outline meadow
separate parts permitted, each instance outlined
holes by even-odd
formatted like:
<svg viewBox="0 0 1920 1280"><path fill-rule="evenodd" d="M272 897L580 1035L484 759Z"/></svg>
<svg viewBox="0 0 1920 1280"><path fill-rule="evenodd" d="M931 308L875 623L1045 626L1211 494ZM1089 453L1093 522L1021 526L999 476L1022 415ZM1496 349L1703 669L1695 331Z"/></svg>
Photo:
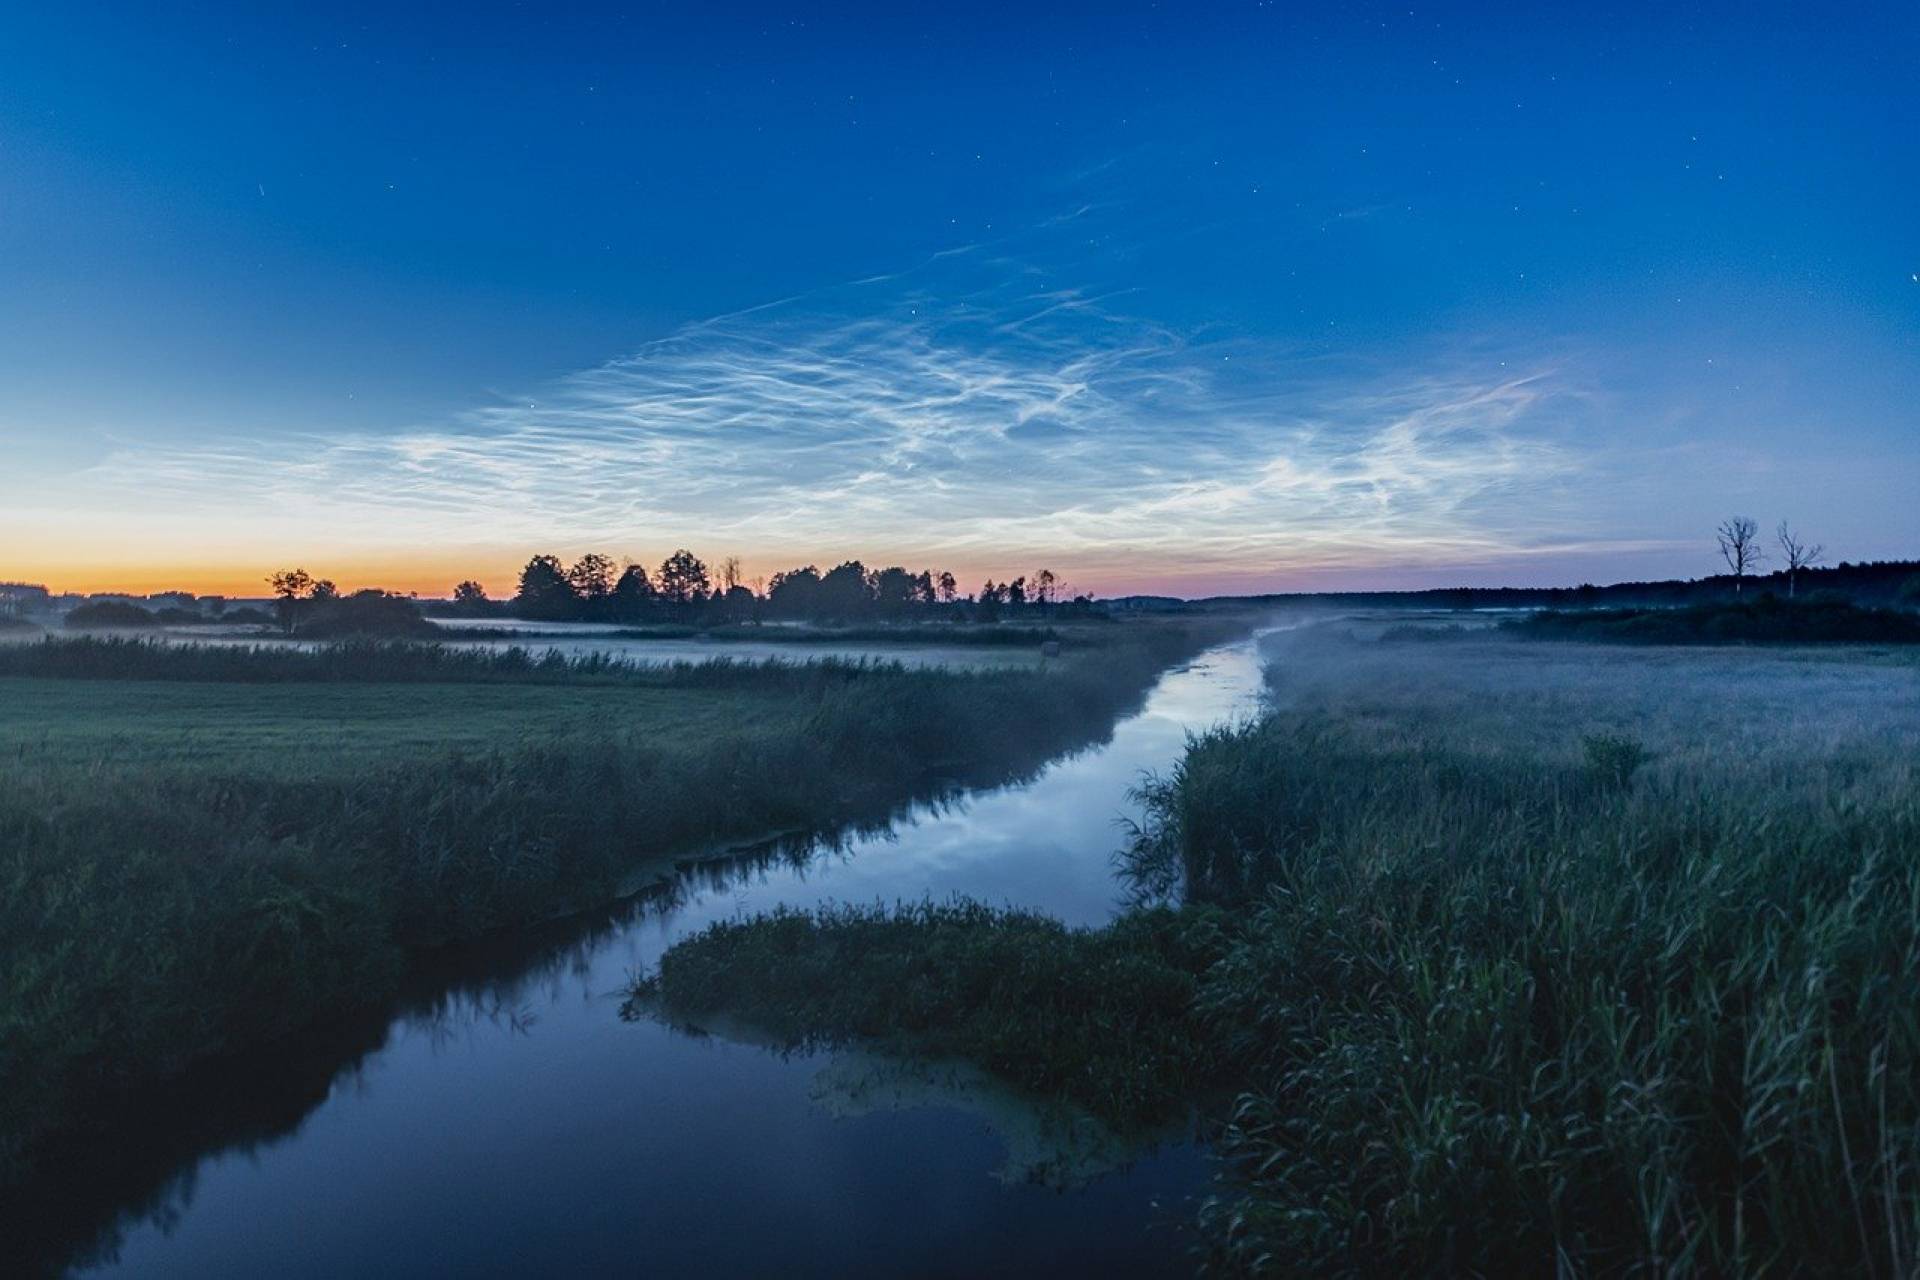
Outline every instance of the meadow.
<svg viewBox="0 0 1920 1280"><path fill-rule="evenodd" d="M649 665L384 643L326 646L199 647L82 638L45 640L0 651L0 1126L0 1182L29 1174L37 1147L82 1124L95 1102L174 1076L207 1057L264 1043L387 999L411 964L430 949L603 903L682 861L767 835L825 830L964 783L1011 777L1102 736L1163 668L1235 629L1213 623L1203 628L1140 626L1096 655L982 671L847 662Z"/></svg>
<svg viewBox="0 0 1920 1280"><path fill-rule="evenodd" d="M1920 1256L1920 665L1906 649L1617 647L1462 634L1443 645L1382 642L1379 627L1326 626L1272 640L1266 714L1195 738L1178 767L1142 787L1146 815L1119 858L1140 905L1106 930L1075 931L967 904L728 923L680 945L636 990L642 1006L683 1022L740 1010L791 1044L850 1042L964 1057L1125 1126L1200 1104L1219 1167L1218 1191L1198 1212L1197 1259L1207 1270L1316 1274L1913 1274ZM1022 974L1058 968L1062 952L1096 962L1108 985L1062 984L1041 1029L1004 997ZM939 1016L893 1014L887 989L924 994ZM749 995L782 973L777 1018ZM934 971L914 967L915 936L942 958Z"/></svg>

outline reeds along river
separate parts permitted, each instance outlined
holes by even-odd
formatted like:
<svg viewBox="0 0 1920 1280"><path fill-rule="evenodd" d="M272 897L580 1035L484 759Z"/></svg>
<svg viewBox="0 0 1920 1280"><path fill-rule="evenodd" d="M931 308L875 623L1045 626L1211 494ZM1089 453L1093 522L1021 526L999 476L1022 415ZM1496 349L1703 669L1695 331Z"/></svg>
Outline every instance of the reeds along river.
<svg viewBox="0 0 1920 1280"><path fill-rule="evenodd" d="M93 1152L84 1186L63 1185L36 1218L32 1255L81 1261L82 1271L140 1276L455 1274L964 1274L1106 1269L1182 1272L1182 1201L1205 1190L1204 1159L1183 1139L1131 1153L1062 1118L1035 1113L967 1075L944 1076L852 1055L785 1057L751 1045L620 1019L624 988L674 940L719 919L785 904L940 899L955 894L1045 910L1077 924L1105 921L1121 901L1111 862L1130 786L1179 758L1187 732L1252 711L1261 680L1250 640L1218 648L1161 678L1141 711L1117 724L1108 743L1051 765L1031 781L912 810L878 833L691 870L661 893L599 917L448 960L448 972L426 976L396 1017L191 1080L154 1115L129 1116L112 1152Z"/></svg>

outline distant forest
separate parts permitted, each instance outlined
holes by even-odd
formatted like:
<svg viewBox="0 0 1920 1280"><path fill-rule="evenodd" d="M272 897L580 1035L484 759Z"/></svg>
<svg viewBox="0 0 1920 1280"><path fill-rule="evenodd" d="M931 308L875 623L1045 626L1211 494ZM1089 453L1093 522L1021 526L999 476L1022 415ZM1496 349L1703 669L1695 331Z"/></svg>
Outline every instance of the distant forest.
<svg viewBox="0 0 1920 1280"><path fill-rule="evenodd" d="M1770 593L1783 597L1789 595L1789 570L1783 569L1767 574L1715 575L1695 580L1668 580L1557 588L1444 588L1412 591L1300 593L1239 597L1216 597L1186 602L1160 597L1134 597L1108 602L1126 608L1214 609L1243 607L1248 604L1323 601L1348 606L1460 608L1559 608L1696 605L1731 601L1749 593ZM1843 562L1830 567L1798 568L1797 594L1831 593L1863 605L1920 606L1920 559L1855 563Z"/></svg>

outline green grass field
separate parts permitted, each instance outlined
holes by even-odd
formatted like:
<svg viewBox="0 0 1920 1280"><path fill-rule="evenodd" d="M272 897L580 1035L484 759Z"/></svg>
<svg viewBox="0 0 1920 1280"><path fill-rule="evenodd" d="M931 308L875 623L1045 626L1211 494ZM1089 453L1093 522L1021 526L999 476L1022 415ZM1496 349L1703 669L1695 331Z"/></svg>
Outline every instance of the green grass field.
<svg viewBox="0 0 1920 1280"><path fill-rule="evenodd" d="M698 750L720 737L782 731L800 711L792 696L777 690L660 688L551 684L252 684L152 681L94 681L0 678L0 750L9 758L45 764L95 762L114 768L146 766L234 768L255 772L352 771L390 760L505 749L582 734L652 740L664 749Z"/></svg>

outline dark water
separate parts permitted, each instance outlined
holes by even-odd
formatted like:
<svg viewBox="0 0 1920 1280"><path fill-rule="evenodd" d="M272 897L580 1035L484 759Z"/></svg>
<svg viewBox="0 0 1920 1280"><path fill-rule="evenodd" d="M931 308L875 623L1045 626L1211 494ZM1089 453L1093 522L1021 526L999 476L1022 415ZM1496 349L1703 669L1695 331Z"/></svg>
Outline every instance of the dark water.
<svg viewBox="0 0 1920 1280"><path fill-rule="evenodd" d="M885 833L767 863L690 872L663 897L447 962L390 1022L318 1037L311 1049L203 1074L157 1117L129 1123L119 1145L94 1152L85 1188L62 1190L38 1217L49 1236L93 1251L84 1270L128 1275L939 1274L1183 1271L1179 1227L1207 1175L1201 1155L1180 1136L1144 1151L1112 1148L1096 1130L1026 1107L967 1073L933 1074L855 1055L795 1057L619 1018L624 986L673 940L711 921L782 904L939 898L955 893L1041 909L1082 924L1108 919L1120 897L1110 866L1130 785L1177 760L1187 732L1251 711L1259 685L1259 663L1251 642L1219 648L1161 679L1142 712L1119 723L1107 745L1052 765L1032 781L912 813Z"/></svg>

